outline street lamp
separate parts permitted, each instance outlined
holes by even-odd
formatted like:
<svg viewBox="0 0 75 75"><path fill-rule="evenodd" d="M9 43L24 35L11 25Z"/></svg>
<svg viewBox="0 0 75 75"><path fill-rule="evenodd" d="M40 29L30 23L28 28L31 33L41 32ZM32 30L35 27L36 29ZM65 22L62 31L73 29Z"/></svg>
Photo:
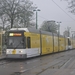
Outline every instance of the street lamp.
<svg viewBox="0 0 75 75"><path fill-rule="evenodd" d="M58 24L58 35L60 35L60 23L63 23L61 22L57 22Z"/></svg>
<svg viewBox="0 0 75 75"><path fill-rule="evenodd" d="M60 41L59 37L60 33L60 23L62 22L57 22L58 24L58 52L60 49Z"/></svg>
<svg viewBox="0 0 75 75"><path fill-rule="evenodd" d="M37 21L37 11L40 11L40 9L37 9L32 11L36 11L36 30L37 28L37 24L38 26Z"/></svg>

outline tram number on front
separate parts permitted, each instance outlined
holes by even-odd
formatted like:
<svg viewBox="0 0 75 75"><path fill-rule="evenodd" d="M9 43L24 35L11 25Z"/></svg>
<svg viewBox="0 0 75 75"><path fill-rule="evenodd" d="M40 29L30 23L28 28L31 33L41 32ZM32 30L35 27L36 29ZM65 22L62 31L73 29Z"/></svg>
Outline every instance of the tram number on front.
<svg viewBox="0 0 75 75"><path fill-rule="evenodd" d="M16 54L16 50L14 50L13 49L12 54Z"/></svg>

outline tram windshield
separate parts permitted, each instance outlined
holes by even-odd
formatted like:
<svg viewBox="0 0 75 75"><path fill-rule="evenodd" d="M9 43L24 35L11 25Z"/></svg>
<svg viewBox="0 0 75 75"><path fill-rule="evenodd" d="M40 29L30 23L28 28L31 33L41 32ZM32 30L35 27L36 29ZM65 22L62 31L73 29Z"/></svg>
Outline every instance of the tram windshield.
<svg viewBox="0 0 75 75"><path fill-rule="evenodd" d="M22 31L10 31L6 33L6 36L5 43L8 49L22 49L26 48L26 39L23 34L25 33Z"/></svg>
<svg viewBox="0 0 75 75"><path fill-rule="evenodd" d="M7 48L10 49L21 49L25 48L25 42L26 38L25 40L24 35L23 37L21 33L9 33L8 37L7 38Z"/></svg>
<svg viewBox="0 0 75 75"><path fill-rule="evenodd" d="M7 48L10 48L11 49L13 48L16 49L14 48L21 49L25 48L25 42L23 37L9 37L8 40Z"/></svg>

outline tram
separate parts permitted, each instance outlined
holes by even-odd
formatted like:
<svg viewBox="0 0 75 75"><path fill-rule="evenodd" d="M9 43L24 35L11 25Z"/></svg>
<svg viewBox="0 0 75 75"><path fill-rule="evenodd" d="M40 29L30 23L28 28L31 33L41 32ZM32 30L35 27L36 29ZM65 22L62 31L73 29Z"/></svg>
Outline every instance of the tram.
<svg viewBox="0 0 75 75"><path fill-rule="evenodd" d="M39 30L32 28L12 28L8 31L7 32L7 37L5 41L6 47L7 45L6 54L6 58L28 58L38 56L49 54L57 52L60 52L68 50L75 48L75 39L65 37L61 35L58 36L57 34L45 31Z"/></svg>

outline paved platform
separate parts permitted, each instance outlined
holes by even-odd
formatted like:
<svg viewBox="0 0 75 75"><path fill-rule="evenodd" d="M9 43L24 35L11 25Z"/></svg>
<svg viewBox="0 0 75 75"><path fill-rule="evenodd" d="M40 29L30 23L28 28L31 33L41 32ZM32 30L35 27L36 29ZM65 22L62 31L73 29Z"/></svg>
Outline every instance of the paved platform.
<svg viewBox="0 0 75 75"><path fill-rule="evenodd" d="M36 66L30 68L26 70L27 69L20 71L22 72L21 75L75 75L75 50L71 50L73 51L62 52L54 55L55 56L51 55L51 57L46 57L46 59L42 59L44 60L40 59L42 60L41 63L42 61L41 65L38 65L37 67L37 63L36 61ZM38 63L39 63L39 62L38 61ZM43 60L44 62L43 61L42 63Z"/></svg>
<svg viewBox="0 0 75 75"><path fill-rule="evenodd" d="M33 58L25 60L15 60L15 59L11 61L12 60L8 61L10 60L6 60L0 61L1 66L0 64L0 75L75 75L75 50L70 50L68 51L59 53L48 55L35 58Z"/></svg>

